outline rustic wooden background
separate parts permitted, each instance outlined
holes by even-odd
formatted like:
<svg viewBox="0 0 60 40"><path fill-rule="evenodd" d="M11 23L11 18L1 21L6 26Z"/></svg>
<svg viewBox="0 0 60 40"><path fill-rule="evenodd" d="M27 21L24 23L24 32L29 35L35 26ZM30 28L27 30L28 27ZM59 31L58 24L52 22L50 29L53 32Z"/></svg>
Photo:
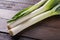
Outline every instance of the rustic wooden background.
<svg viewBox="0 0 60 40"><path fill-rule="evenodd" d="M12 37L8 33L0 32L0 40L60 40L60 15L57 15L57 16L53 16L46 19L40 22L35 24L35 25L33 25L30 27L19 33L19 34L17 34L17 35ZM38 2L37 0L33 0ZM40 0L39 0L40 1Z"/></svg>

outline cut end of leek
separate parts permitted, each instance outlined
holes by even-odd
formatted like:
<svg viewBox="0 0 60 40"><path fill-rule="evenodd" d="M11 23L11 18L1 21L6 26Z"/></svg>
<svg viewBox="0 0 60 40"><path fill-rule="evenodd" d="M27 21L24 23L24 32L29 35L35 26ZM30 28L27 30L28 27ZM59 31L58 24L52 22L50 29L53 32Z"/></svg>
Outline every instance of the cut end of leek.
<svg viewBox="0 0 60 40"><path fill-rule="evenodd" d="M8 30L11 29L10 25L7 26Z"/></svg>
<svg viewBox="0 0 60 40"><path fill-rule="evenodd" d="M13 32L10 30L8 30L9 34L12 36L13 36Z"/></svg>
<svg viewBox="0 0 60 40"><path fill-rule="evenodd" d="M8 30L11 29L10 23L9 22L7 26Z"/></svg>

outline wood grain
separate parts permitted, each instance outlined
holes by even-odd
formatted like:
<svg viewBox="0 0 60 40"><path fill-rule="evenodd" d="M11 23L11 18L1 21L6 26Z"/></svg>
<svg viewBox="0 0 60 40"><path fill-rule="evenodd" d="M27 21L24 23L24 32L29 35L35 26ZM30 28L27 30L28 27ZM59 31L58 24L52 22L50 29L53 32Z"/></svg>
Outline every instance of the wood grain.
<svg viewBox="0 0 60 40"><path fill-rule="evenodd" d="M28 28L16 35L17 36L12 37L8 34L2 33L0 33L0 40L60 40L60 16L58 14L57 16L53 16L46 19L40 22L35 24ZM38 3L38 0L34 0L37 1ZM41 0L39 0L39 1L40 1Z"/></svg>

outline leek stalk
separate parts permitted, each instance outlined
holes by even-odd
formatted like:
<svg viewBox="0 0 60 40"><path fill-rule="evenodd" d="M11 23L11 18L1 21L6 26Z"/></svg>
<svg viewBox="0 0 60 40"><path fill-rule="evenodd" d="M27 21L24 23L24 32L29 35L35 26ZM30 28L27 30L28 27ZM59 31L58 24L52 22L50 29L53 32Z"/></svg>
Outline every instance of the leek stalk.
<svg viewBox="0 0 60 40"><path fill-rule="evenodd" d="M21 18L10 24L8 24L8 28L13 28L19 24L27 20L28 19L32 18L33 17L46 11L52 8L60 2L60 0L48 0L43 6L29 14Z"/></svg>
<svg viewBox="0 0 60 40"><path fill-rule="evenodd" d="M9 33L13 36L25 29L30 26L40 21L42 21L42 20L55 15L60 15L60 4L59 4L52 9L48 11L38 15L34 17L23 23L9 30Z"/></svg>

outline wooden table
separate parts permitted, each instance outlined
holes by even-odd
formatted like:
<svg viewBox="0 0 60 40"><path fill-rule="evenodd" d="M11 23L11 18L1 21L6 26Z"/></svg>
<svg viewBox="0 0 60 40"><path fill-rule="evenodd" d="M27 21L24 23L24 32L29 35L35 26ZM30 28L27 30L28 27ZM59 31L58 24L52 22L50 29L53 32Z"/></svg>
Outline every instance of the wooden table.
<svg viewBox="0 0 60 40"><path fill-rule="evenodd" d="M13 37L11 37L8 33L0 32L0 40L60 40L60 16L58 14L57 16L53 16L41 21L41 22L35 24L21 32L15 36Z"/></svg>

